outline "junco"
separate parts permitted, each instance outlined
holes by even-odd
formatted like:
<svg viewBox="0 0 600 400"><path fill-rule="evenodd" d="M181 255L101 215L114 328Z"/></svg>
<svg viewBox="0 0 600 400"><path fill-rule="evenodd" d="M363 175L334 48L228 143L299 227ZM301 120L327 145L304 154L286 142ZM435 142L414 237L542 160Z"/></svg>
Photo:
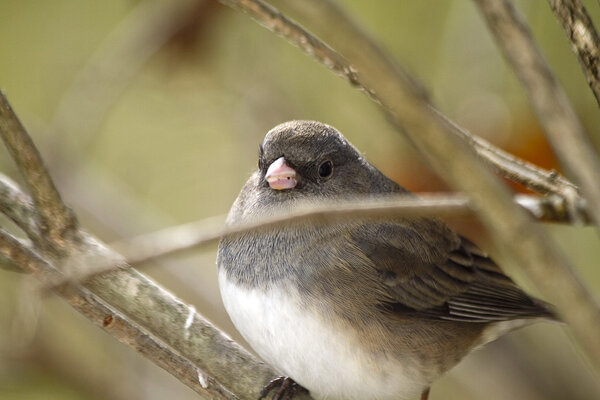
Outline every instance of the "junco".
<svg viewBox="0 0 600 400"><path fill-rule="evenodd" d="M554 318L551 306L526 294L479 248L450 229L439 219L414 217L383 220L356 220L328 225L301 222L225 237L220 242L217 259L221 293L227 311L236 327L259 355L284 375L305 388L317 399L411 399L420 394L422 399L427 398L431 384L473 349L534 318ZM260 149L258 168L243 187L229 214L228 224L235 224L284 212L303 202L330 202L367 196L376 197L409 192L388 178L372 165L333 127L315 121L292 121L279 125L268 132ZM288 389L292 380L284 379L282 389ZM274 397L284 397L288 393L281 389Z"/></svg>

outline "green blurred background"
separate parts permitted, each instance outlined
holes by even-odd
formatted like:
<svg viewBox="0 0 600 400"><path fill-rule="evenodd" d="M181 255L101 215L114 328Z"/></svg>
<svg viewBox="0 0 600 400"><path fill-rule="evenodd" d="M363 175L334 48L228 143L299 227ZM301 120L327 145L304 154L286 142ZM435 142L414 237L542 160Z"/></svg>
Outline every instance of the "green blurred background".
<svg viewBox="0 0 600 400"><path fill-rule="evenodd" d="M316 119L337 127L380 169L410 189L421 192L448 190L427 168L404 139L390 127L377 106L338 77L244 15L212 1L53 0L49 1L1 0L0 5L0 84L39 148L64 197L80 217L85 228L108 243L169 226L226 213L256 163L258 145L269 128L289 119ZM345 0L338 2L401 63L424 83L441 110L466 128L508 150L548 168L559 168L517 81L504 62L471 1L377 1ZM165 372L98 329L52 294L40 300L31 295L32 281L21 275L0 270L0 399L192 399L198 396ZM471 355L433 388L431 399L590 399L600 395L600 387L570 341L566 330L556 324L538 324L511 334ZM517 7L525 14L544 52L597 147L600 141L598 108L562 31L545 1L516 1ZM238 340L238 335L223 311L216 281L214 246L143 266L143 270ZM593 292L600 293L599 242L592 228L548 226L559 245L564 248ZM19 181L15 166L1 147L0 170ZM473 239L484 244L483 234L472 221L457 221ZM595 0L584 1L595 22L600 22L600 7ZM522 276L515 279L533 291Z"/></svg>

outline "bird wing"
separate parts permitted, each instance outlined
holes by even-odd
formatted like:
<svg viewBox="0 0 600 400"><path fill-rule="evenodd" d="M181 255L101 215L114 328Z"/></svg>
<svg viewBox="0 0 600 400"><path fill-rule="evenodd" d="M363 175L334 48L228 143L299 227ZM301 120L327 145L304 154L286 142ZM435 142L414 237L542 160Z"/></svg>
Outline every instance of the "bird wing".
<svg viewBox="0 0 600 400"><path fill-rule="evenodd" d="M527 295L483 252L471 242L452 231L440 220L416 219L399 222L363 225L355 230L352 235L353 242L374 265L378 276L393 300L384 305L398 314L418 311L420 315L438 319L475 322L490 322L532 317L554 317L548 304Z"/></svg>

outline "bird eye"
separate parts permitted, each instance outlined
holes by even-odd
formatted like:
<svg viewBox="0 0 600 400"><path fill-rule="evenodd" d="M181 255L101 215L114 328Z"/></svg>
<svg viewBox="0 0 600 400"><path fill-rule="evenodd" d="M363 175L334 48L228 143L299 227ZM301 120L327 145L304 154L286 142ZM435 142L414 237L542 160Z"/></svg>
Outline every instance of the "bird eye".
<svg viewBox="0 0 600 400"><path fill-rule="evenodd" d="M318 171L320 177L325 178L330 177L333 171L333 165L331 161L327 160L323 162L320 164Z"/></svg>

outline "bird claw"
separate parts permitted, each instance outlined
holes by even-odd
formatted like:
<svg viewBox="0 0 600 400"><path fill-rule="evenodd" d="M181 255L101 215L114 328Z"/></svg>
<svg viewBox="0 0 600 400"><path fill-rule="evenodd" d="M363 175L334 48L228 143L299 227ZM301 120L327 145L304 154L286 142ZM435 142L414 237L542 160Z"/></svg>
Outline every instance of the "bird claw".
<svg viewBox="0 0 600 400"><path fill-rule="evenodd" d="M293 398L296 394L302 391L306 391L307 390L288 377L281 376L274 379L267 383L262 389L258 400L265 398L273 389L277 388L277 390L273 396L271 400L289 400Z"/></svg>

